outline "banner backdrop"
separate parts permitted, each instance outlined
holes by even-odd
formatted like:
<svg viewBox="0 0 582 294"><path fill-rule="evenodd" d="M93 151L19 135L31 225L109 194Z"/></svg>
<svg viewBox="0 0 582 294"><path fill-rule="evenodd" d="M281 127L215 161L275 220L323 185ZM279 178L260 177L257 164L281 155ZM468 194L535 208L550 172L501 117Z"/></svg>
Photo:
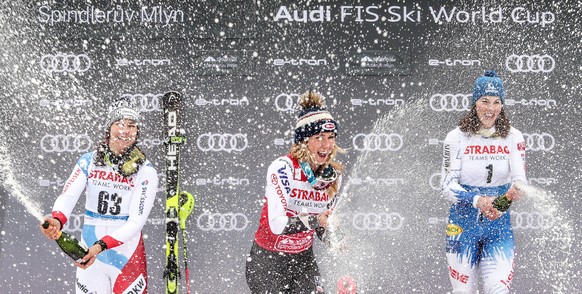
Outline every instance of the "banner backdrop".
<svg viewBox="0 0 582 294"><path fill-rule="evenodd" d="M326 97L328 107L341 126L337 142L349 152L338 159L348 166L337 214L351 244L343 254L327 250L320 241L314 245L327 293L336 293L338 280L347 275L356 281L359 293L446 293L451 291L445 254L445 232L449 203L439 195L442 140L470 107L472 83L486 69L495 69L505 82L506 109L514 126L524 133L527 146L527 173L530 184L539 191L514 205L511 212L517 247L512 293L573 293L582 291L579 279L582 270L580 182L581 133L582 23L580 1L489 1L480 4L469 1L130 1L4 1L0 8L0 75L2 120L0 148L3 186L0 190L0 283L4 293L75 293L74 267L53 242L43 239L36 215L49 213L78 157L103 138L106 106L118 97L129 97L138 104L143 116L141 146L163 179L163 136L160 97L169 90L180 91L185 96L184 127L188 140L181 161L182 188L196 195L196 207L188 222L188 247L191 285L194 293L249 293L244 276L246 258L258 225L267 167L276 157L287 153L291 145L299 98L311 85ZM147 250L150 293L163 293L165 195L161 186L158 199L143 232ZM82 199L64 230L79 236L82 225Z"/></svg>

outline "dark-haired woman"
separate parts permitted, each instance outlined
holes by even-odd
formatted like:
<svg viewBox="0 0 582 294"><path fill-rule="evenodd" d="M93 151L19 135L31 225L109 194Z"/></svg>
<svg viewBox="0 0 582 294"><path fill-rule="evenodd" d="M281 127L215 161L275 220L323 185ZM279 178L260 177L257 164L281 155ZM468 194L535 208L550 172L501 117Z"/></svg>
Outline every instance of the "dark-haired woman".
<svg viewBox="0 0 582 294"><path fill-rule="evenodd" d="M504 110L505 95L502 82L494 71L486 71L484 76L477 78L474 84L472 109L462 119L457 128L447 134L444 144L442 171L442 187L443 195L452 202L446 233L446 247L449 276L453 289L453 293L476 293L479 277L481 277L485 293L508 293L514 273L514 240L510 220L510 213L496 205L496 199L505 195L510 202L518 199L522 193L518 187L526 183L525 166L525 143L522 133L511 126Z"/></svg>
<svg viewBox="0 0 582 294"><path fill-rule="evenodd" d="M113 103L110 107L105 128L105 138L96 150L82 155L77 162L60 195L55 201L51 217L45 217L50 226L45 229L41 226L41 230L47 238L54 240L69 218L81 194L86 193L84 222L81 243L89 245L88 253L80 260L75 262L77 269L75 285L77 293L147 293L147 275L145 251L141 231L153 206L158 186L157 172L136 145L139 133L140 115L130 101L122 99Z"/></svg>

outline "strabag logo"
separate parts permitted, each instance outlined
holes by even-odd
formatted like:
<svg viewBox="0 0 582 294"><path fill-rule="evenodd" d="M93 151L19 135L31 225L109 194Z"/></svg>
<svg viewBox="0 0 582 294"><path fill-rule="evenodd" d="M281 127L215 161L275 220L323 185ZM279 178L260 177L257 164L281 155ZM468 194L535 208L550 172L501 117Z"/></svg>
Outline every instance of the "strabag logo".
<svg viewBox="0 0 582 294"><path fill-rule="evenodd" d="M67 72L72 73L77 72L82 73L87 71L91 68L92 62L87 54L78 54L59 53L55 54L47 54L42 56L40 62L40 66L43 71L48 72Z"/></svg>

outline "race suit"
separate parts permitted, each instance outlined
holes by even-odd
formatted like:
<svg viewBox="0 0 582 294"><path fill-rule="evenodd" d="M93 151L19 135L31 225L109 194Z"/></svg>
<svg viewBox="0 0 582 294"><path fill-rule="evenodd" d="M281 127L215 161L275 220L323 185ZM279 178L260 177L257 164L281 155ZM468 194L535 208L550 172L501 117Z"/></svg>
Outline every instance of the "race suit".
<svg viewBox="0 0 582 294"><path fill-rule="evenodd" d="M96 262L86 269L77 268L76 279L76 293L147 293L147 279L146 258L141 231L153 206L158 186L158 178L156 170L150 162L146 160L137 173L129 177L124 177L114 171L111 166L96 166L93 162L94 151L82 155L77 162L71 175L64 185L63 191L54 203L52 216L65 224L83 191L86 190L85 215L81 242L90 247L99 239L103 240L107 246L106 250L97 255Z"/></svg>
<svg viewBox="0 0 582 294"><path fill-rule="evenodd" d="M454 203L450 207L449 221L446 231L446 247L449 275L453 288L453 293L476 293L478 282L478 269L482 277L485 293L508 293L514 270L514 239L511 227L509 210L496 220L490 220L481 214L476 204L479 197L494 197L502 195L507 192L513 182L518 181L526 183L525 168L525 143L522 133L512 127L507 137L491 136L464 133L458 128L448 133L444 143L442 173L442 190L445 197ZM495 129L490 129L487 133L493 134Z"/></svg>
<svg viewBox="0 0 582 294"><path fill-rule="evenodd" d="M247 282L252 293L323 293L324 291L316 261L313 252L314 233L321 237L325 229L307 225L298 218L301 212L309 214L314 219L326 209L334 209L338 198L329 196L325 190L316 190L311 187L297 160L287 156L278 158L268 167L267 182L265 193L265 202L261 213L259 225L247 263L246 274Z"/></svg>

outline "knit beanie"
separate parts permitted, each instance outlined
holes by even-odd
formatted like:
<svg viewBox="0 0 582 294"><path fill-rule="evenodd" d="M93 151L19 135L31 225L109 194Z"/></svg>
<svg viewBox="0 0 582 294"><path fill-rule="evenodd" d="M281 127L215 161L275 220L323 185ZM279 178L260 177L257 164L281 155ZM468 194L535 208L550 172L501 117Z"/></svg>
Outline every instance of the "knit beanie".
<svg viewBox="0 0 582 294"><path fill-rule="evenodd" d="M297 123L295 128L294 143L297 144L316 134L324 132L333 132L337 134L338 125L331 115L323 106L320 96L312 91L310 91L302 96L302 105L303 110L299 114Z"/></svg>
<svg viewBox="0 0 582 294"><path fill-rule="evenodd" d="M136 108L133 102L127 97L123 97L118 100L113 102L109 107L109 110L107 118L106 127L108 131L113 123L121 119L129 119L135 121L135 123L139 124L141 117L139 112Z"/></svg>
<svg viewBox="0 0 582 294"><path fill-rule="evenodd" d="M494 96L499 97L503 105L505 102L505 95L503 85L501 78L497 76L496 72L493 70L486 70L483 76L479 77L475 80L473 94L472 99L474 104L480 97L485 96Z"/></svg>

